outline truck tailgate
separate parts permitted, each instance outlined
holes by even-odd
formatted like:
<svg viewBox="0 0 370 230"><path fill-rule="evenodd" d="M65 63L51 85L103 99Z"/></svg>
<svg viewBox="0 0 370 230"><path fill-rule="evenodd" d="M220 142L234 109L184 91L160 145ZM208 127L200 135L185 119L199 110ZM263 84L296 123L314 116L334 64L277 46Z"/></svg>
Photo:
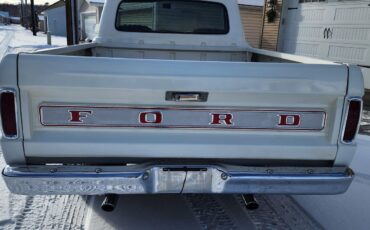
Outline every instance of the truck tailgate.
<svg viewBox="0 0 370 230"><path fill-rule="evenodd" d="M73 158L83 162L94 158L104 162L110 159L145 159L149 158L176 159L234 159L255 160L312 160L331 161L335 159L344 98L347 86L347 67L343 65L319 65L276 63L261 63L149 60L114 58L58 56L49 55L19 54L18 71L20 93L25 156L29 159L37 159L56 164ZM168 92L199 92L209 94L204 102L165 100Z"/></svg>

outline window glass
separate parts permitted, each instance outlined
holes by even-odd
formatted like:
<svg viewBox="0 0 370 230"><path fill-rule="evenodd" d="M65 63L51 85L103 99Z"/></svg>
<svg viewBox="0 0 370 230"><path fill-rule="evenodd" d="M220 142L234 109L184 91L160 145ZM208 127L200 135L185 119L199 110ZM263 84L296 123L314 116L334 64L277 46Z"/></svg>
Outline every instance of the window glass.
<svg viewBox="0 0 370 230"><path fill-rule="evenodd" d="M125 0L120 3L118 9L116 19L116 26L117 30L129 32L145 32L168 33L201 34L227 34L229 30L228 17L226 9L222 4L210 2L177 0L173 1L157 0Z"/></svg>

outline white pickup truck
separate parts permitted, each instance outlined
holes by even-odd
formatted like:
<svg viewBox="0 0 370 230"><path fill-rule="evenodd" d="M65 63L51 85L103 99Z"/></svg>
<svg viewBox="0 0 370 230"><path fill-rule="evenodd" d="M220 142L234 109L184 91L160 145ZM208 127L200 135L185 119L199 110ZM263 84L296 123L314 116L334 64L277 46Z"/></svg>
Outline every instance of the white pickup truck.
<svg viewBox="0 0 370 230"><path fill-rule="evenodd" d="M10 54L3 59L0 68L2 135L1 143L7 166L1 173L10 191L19 194L88 194L195 193L228 193L251 194L259 193L310 194L334 194L346 192L355 174L348 167L356 149L355 137L357 133L362 106L363 78L358 66L330 62L251 48L245 40L237 2L229 0L108 0L103 11L99 33L92 43L28 53Z"/></svg>

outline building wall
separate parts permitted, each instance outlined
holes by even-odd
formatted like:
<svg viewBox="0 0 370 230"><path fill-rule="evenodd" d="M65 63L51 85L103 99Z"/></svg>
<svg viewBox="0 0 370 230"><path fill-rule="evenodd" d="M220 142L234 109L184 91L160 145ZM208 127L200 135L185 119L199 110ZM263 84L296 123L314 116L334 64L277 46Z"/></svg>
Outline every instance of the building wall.
<svg viewBox="0 0 370 230"><path fill-rule="evenodd" d="M9 24L10 22L10 17L9 13L4 11L0 11L0 23L5 24Z"/></svg>
<svg viewBox="0 0 370 230"><path fill-rule="evenodd" d="M257 48L259 48L261 39L263 14L263 7L252 6L240 5L240 12L241 18L243 25L246 39L251 46Z"/></svg>
<svg viewBox="0 0 370 230"><path fill-rule="evenodd" d="M9 24L10 23L10 19L8 17L4 17L0 15L0 23L3 24Z"/></svg>
<svg viewBox="0 0 370 230"><path fill-rule="evenodd" d="M56 8L45 11L45 14L47 18L47 25L48 31L50 31L52 35L61 36L66 36L66 23L65 6L61 6L61 7Z"/></svg>
<svg viewBox="0 0 370 230"><path fill-rule="evenodd" d="M268 22L268 19L265 13L271 9L268 5L269 0L266 0L265 3L263 19L262 35L261 40L261 48L264 49L276 51L277 49L279 33L281 15L283 0L276 0L277 4L275 9L277 14L275 20L272 22Z"/></svg>

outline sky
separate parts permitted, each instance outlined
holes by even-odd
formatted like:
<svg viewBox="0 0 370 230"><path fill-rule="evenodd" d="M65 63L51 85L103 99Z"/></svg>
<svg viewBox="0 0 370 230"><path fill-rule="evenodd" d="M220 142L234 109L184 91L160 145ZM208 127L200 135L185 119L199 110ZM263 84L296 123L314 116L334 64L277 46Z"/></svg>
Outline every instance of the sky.
<svg viewBox="0 0 370 230"><path fill-rule="evenodd" d="M42 5L46 3L47 2L51 4L52 3L56 2L58 0L34 0L34 3L37 4L42 4ZM19 4L20 2L20 0L0 0L0 3L4 3ZM31 0L27 0L27 1L29 4ZM25 3L26 0L24 0Z"/></svg>

